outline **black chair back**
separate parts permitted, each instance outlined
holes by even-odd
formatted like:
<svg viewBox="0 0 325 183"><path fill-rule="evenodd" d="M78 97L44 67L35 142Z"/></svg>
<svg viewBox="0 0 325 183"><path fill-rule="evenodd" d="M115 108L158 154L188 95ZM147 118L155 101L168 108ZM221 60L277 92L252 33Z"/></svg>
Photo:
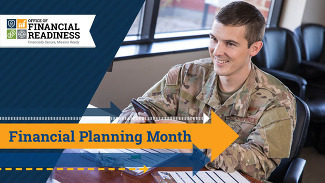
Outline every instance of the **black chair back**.
<svg viewBox="0 0 325 183"><path fill-rule="evenodd" d="M297 114L296 118L297 120L296 122L296 126L293 135L293 139L291 147L290 157L288 158L283 159L278 167L273 172L268 180L272 182L283 182L283 179L288 169L291 162L300 155L301 151L306 139L309 124L310 120L310 113L307 104L298 97L296 97Z"/></svg>
<svg viewBox="0 0 325 183"><path fill-rule="evenodd" d="M325 27L321 25L317 24L304 24L295 29L295 34L299 41L300 46L302 55L302 59L310 63L316 63L320 64L325 65ZM304 71L304 77L308 80L311 85L316 86L321 86L321 88L325 89L324 72L319 70L319 67L315 68L305 68Z"/></svg>
<svg viewBox="0 0 325 183"><path fill-rule="evenodd" d="M308 61L312 61L321 63L325 64L325 27L321 25L317 24L304 24L296 28L294 32L297 37L298 37L300 45L302 55L302 59Z"/></svg>
<svg viewBox="0 0 325 183"><path fill-rule="evenodd" d="M266 68L271 69L281 70L282 71L291 73L296 74L298 69L301 62L301 55L300 51L299 44L293 33L289 30L282 28L276 27L278 28L266 28L265 35L263 40L265 48L265 54L267 61Z"/></svg>

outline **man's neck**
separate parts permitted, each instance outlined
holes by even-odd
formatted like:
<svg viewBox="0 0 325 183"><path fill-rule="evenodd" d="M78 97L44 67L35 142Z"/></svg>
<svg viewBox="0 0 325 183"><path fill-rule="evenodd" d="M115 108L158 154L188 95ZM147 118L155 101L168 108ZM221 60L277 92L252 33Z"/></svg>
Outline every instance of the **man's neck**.
<svg viewBox="0 0 325 183"><path fill-rule="evenodd" d="M220 86L219 86L222 91L226 92L230 92L238 90L244 83L248 77L250 73L251 69L251 63L249 66L249 69L243 69L242 72L238 72L233 75L229 76L219 76L219 82Z"/></svg>

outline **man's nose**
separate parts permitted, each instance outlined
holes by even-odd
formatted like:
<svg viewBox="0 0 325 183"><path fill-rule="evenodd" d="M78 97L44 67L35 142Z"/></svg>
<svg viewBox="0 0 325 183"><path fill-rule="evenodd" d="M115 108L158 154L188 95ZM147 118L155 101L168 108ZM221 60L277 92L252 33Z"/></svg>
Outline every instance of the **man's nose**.
<svg viewBox="0 0 325 183"><path fill-rule="evenodd" d="M224 46L221 44L219 43L215 45L213 53L215 56L219 56L224 54Z"/></svg>

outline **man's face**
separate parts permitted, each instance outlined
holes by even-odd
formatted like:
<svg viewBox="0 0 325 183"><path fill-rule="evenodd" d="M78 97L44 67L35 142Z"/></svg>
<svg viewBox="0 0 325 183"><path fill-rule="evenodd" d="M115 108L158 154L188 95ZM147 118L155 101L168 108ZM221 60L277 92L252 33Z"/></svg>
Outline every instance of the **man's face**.
<svg viewBox="0 0 325 183"><path fill-rule="evenodd" d="M248 43L245 37L245 26L236 27L232 26L226 26L216 21L215 21L212 27L210 37L209 52L214 65L214 71L220 76L229 76L227 77L235 76L237 77L242 75L248 74L250 70L250 58L258 53L259 49L257 51L253 48L255 43L248 49Z"/></svg>

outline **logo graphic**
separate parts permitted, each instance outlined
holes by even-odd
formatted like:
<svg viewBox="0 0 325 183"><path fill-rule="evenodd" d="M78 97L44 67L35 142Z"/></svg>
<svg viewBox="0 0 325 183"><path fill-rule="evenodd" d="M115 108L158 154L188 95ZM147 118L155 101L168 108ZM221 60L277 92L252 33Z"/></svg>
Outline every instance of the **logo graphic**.
<svg viewBox="0 0 325 183"><path fill-rule="evenodd" d="M16 19L7 19L7 28L10 29L15 29L16 27Z"/></svg>
<svg viewBox="0 0 325 183"><path fill-rule="evenodd" d="M27 19L7 19L7 39L27 39Z"/></svg>
<svg viewBox="0 0 325 183"><path fill-rule="evenodd" d="M26 29L27 27L27 19L17 19L17 29Z"/></svg>
<svg viewBox="0 0 325 183"><path fill-rule="evenodd" d="M16 19L7 19L7 39L16 39Z"/></svg>
<svg viewBox="0 0 325 183"><path fill-rule="evenodd" d="M17 30L17 39L27 39L27 30L26 29L24 30Z"/></svg>
<svg viewBox="0 0 325 183"><path fill-rule="evenodd" d="M0 35L6 40L0 40L0 48L5 47L3 48L11 47L9 48L19 47L23 48L28 47L45 47L52 48L56 47L60 48L73 47L89 47L93 48L96 47L90 33L90 29L96 15L1 15L1 23L0 27L4 28L0 31Z"/></svg>
<svg viewBox="0 0 325 183"><path fill-rule="evenodd" d="M16 29L8 29L7 32L7 39L16 39Z"/></svg>

